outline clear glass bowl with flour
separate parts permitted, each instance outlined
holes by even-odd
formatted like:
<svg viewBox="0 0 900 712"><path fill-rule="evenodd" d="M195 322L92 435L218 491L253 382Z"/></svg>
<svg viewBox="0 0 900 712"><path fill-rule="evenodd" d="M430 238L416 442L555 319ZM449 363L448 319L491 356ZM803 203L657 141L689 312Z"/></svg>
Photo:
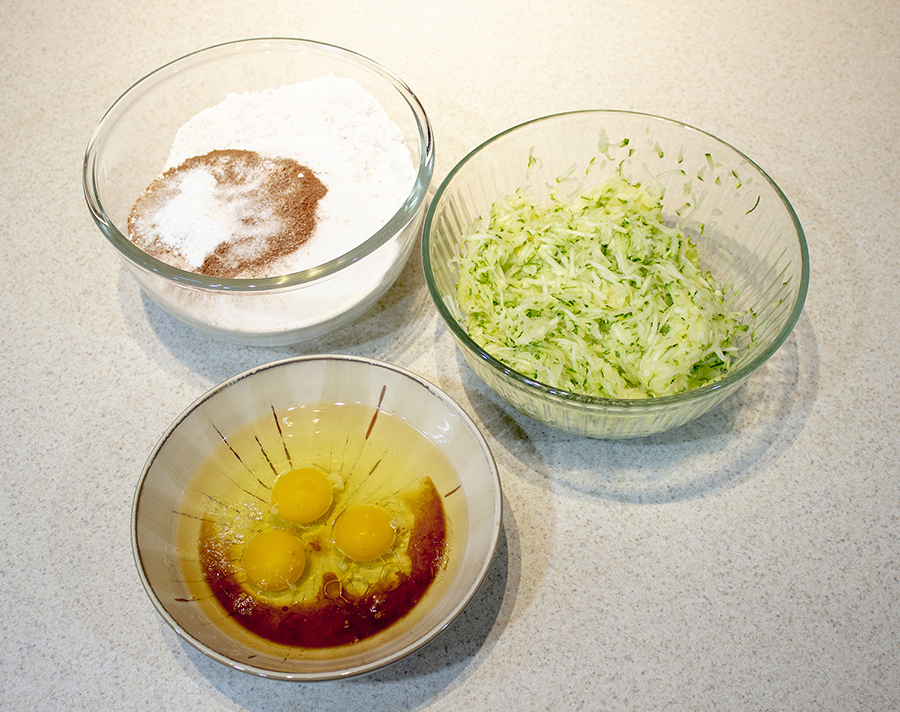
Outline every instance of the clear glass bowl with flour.
<svg viewBox="0 0 900 712"><path fill-rule="evenodd" d="M324 334L360 317L388 290L403 269L421 229L425 197L433 173L434 149L430 123L417 97L399 78L369 59L348 50L312 41L280 38L233 42L198 51L161 67L132 86L110 108L94 132L85 155L83 179L86 200L94 220L146 294L170 314L217 337L241 343L267 345L295 343ZM271 217L259 212L247 219L248 205L229 199L228 185L209 186L222 152L264 173L256 159L286 161L289 169L311 172L325 189L285 228L272 228ZM244 269L210 267L228 235L242 237L240 249L224 250L232 257L240 251L258 257L260 224L275 234L290 232L305 223L310 229L293 249L272 249ZM167 171L182 173L166 187L177 186L163 201L140 202ZM197 167L184 162L204 157Z"/></svg>

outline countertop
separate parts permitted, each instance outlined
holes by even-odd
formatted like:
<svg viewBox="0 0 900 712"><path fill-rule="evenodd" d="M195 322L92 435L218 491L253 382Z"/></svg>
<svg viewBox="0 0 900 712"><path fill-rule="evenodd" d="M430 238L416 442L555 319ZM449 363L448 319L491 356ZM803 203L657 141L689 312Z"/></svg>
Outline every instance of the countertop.
<svg viewBox="0 0 900 712"><path fill-rule="evenodd" d="M549 0L373 3L359 0L88 2L84 0L5 1L0 8L2 150L0 154L0 351L2 358L0 449L0 706L6 709L257 710L883 710L900 708L900 492L898 464L900 209L900 4L890 1L553 2ZM792 202L808 237L812 275L806 307L792 335L770 362L724 405L686 427L649 439L617 442L578 439L536 424L506 406L476 381L429 302L417 249L397 283L368 315L337 333L291 347L262 349L217 342L172 319L140 292L90 218L80 188L84 148L104 111L133 82L168 60L215 43L255 36L297 36L349 47L392 69L416 91L432 121L438 151L433 189L466 152L506 127L549 113L580 108L616 108L659 114L697 126L738 147L766 170ZM403 366L434 382L471 414L488 438L502 476L505 526L489 578L464 614L423 650L366 677L316 684L281 683L230 670L184 644L154 611L136 575L129 532L133 491L146 458L169 423L205 390L245 369L290 355L334 352L371 356Z"/></svg>

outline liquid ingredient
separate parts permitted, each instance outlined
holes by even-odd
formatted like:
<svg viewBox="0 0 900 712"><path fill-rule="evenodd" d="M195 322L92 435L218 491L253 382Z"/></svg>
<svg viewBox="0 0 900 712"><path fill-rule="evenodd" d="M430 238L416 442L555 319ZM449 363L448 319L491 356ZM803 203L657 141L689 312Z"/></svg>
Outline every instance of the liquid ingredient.
<svg viewBox="0 0 900 712"><path fill-rule="evenodd" d="M387 552L393 544L395 533L391 516L384 508L371 504L364 504L349 508L338 518L333 527L333 540L343 553L358 562L367 562L375 560Z"/></svg>
<svg viewBox="0 0 900 712"><path fill-rule="evenodd" d="M184 551L195 551L181 560L194 600L203 603L211 619L225 618L274 643L307 648L325 648L355 643L402 620L418 603L450 561L450 541L455 532L465 536L466 519L458 504L459 481L450 463L430 441L400 418L361 405L324 403L277 412L226 438L198 471L187 490L180 510L184 515L179 540ZM452 530L445 508L446 501L454 514Z"/></svg>
<svg viewBox="0 0 900 712"><path fill-rule="evenodd" d="M305 524L315 521L324 515L331 506L333 499L333 486L326 474L316 467L305 467L290 470L278 477L272 487L271 510L274 515L292 524Z"/></svg>
<svg viewBox="0 0 900 712"><path fill-rule="evenodd" d="M246 547L242 561L244 569L253 585L261 591L282 591L295 584L304 570L306 558L303 543L298 537L283 529L275 529L265 531L256 536Z"/></svg>
<svg viewBox="0 0 900 712"><path fill-rule="evenodd" d="M407 571L387 563L377 565L378 575L372 582L349 575L339 569L323 572L316 581L318 592L314 598L305 600L292 596L268 598L266 590L248 591L213 526L205 522L201 531L201 563L211 590L228 615L250 631L273 642L310 648L331 647L355 643L387 628L405 616L418 603L442 568L447 531L441 500L429 479L417 491L408 493L407 503L416 523L410 532L408 549L403 552L411 560ZM317 554L318 543L313 545L311 555Z"/></svg>

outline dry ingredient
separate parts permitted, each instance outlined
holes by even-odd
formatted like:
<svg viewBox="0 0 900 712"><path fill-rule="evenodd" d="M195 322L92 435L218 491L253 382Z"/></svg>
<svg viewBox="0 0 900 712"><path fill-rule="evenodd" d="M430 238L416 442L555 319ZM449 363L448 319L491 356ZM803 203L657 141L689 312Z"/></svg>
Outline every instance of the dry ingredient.
<svg viewBox="0 0 900 712"><path fill-rule="evenodd" d="M197 114L177 132L165 171L142 195L129 218L130 238L141 248L182 269L223 277L268 277L304 270L334 259L359 245L384 225L400 207L414 184L416 172L402 133L375 98L354 81L329 75L306 82L257 92L229 95L224 101ZM294 173L295 185L284 183Z"/></svg>
<svg viewBox="0 0 900 712"><path fill-rule="evenodd" d="M315 229L317 203L328 191L311 170L288 158L265 158L252 151L231 149L215 151L191 158L161 175L139 198L128 220L130 239L147 253L177 267L209 276L233 278L245 273L258 273L305 244Z"/></svg>

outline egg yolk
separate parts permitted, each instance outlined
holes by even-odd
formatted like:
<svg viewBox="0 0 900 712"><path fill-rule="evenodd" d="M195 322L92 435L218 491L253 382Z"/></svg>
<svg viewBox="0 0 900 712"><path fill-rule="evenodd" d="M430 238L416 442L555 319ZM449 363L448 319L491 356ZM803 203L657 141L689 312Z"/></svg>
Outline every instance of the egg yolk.
<svg viewBox="0 0 900 712"><path fill-rule="evenodd" d="M395 531L391 515L383 507L372 504L365 504L349 508L339 516L332 529L334 543L349 557L359 562L373 561L388 551L394 543Z"/></svg>
<svg viewBox="0 0 900 712"><path fill-rule="evenodd" d="M285 529L273 529L264 531L251 540L245 550L243 558L243 567L250 580L257 589L268 591L281 591L295 584L302 574L305 567L306 558L303 543L300 539Z"/></svg>
<svg viewBox="0 0 900 712"><path fill-rule="evenodd" d="M285 472L277 478L273 486L271 496L271 511L283 520L296 524L306 524L314 521L326 513L331 506L333 497L332 483L323 471L315 467L304 467Z"/></svg>

